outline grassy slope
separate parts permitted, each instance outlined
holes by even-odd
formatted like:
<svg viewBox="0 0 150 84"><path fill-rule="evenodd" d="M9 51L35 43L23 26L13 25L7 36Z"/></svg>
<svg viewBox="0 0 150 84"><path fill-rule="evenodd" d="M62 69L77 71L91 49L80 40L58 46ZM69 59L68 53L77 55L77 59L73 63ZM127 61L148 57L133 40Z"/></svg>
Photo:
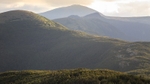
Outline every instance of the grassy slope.
<svg viewBox="0 0 150 84"><path fill-rule="evenodd" d="M81 32L72 31L52 21L50 21L45 18L33 13L24 11L11 11L13 12L8 12L1 14L0 15L0 51L0 58L1 56L0 63L0 71L12 70L41 69L63 69L83 67L86 68L104 68L122 71L126 71L143 68L149 67L150 62L149 64L150 58L149 59L150 50L150 43L133 43L125 42L120 40L107 38L108 37L101 37L89 35L85 33Z"/></svg>
<svg viewBox="0 0 150 84"><path fill-rule="evenodd" d="M134 76L119 72L109 70L105 70L95 69L96 70L83 69L79 68L81 69L64 70L50 71L35 71L29 70L31 71L13 71L0 73L0 83L3 84L99 84L97 83L106 84L146 84L150 83L150 80L149 80L139 77Z"/></svg>
<svg viewBox="0 0 150 84"><path fill-rule="evenodd" d="M145 68L147 69L140 69L129 71L126 73L139 76L148 78L149 80L150 78L150 68Z"/></svg>

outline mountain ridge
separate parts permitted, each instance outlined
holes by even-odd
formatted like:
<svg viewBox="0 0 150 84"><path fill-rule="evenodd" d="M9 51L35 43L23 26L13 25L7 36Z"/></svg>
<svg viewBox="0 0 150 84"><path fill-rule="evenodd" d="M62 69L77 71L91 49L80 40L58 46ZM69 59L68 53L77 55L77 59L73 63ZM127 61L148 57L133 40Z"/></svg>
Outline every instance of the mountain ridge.
<svg viewBox="0 0 150 84"><path fill-rule="evenodd" d="M150 38L147 36L149 36L150 26L148 22L149 22L149 19L137 18L137 20L133 18L117 18L109 17L102 15L97 12L98 13L93 13L85 16L83 17L74 18L74 19L66 17L64 18L55 19L53 20L69 28L74 30L78 30L83 31L88 33L93 34L99 35L106 36L113 38L116 38L124 40L133 42L140 41L150 41ZM88 31L89 30L91 31Z"/></svg>
<svg viewBox="0 0 150 84"><path fill-rule="evenodd" d="M49 20L41 16L34 13L26 13L24 12L22 13L15 11L16 16L18 16L16 21L16 17L9 18L11 17L9 16L13 16L12 12L8 12L4 14L5 15L9 15L8 21L4 22L5 23L0 23L0 58L1 56L0 63L0 71L17 70L47 70L52 69L50 70L63 69L69 69L78 68L80 67L94 69L96 68L109 69L121 71L128 71L138 69L142 69L146 68L150 66L149 60L150 60L149 56L150 52L150 43L145 43L141 42L137 43L128 42L116 39L114 39L107 37L89 35L89 34L77 31L74 31L70 30L59 24ZM26 19L22 19L21 15L23 14L24 17L32 16L30 18ZM0 17L3 16L1 13Z"/></svg>
<svg viewBox="0 0 150 84"><path fill-rule="evenodd" d="M73 18L69 17L57 19L52 20L55 21L65 26L70 29L75 30L77 30L89 33L90 34L102 36L107 36L111 38L121 39L124 40L131 39L130 37L126 36L123 32L118 29L113 25L108 22L104 21L106 20L106 17L98 13L92 13L92 14L84 16L85 17L75 17Z"/></svg>
<svg viewBox="0 0 150 84"><path fill-rule="evenodd" d="M84 16L91 13L96 12L96 11L90 8L80 5L72 5L70 6L62 7L51 10L46 12L41 13L39 14L47 18L52 20L53 19L67 17L71 15L73 15Z"/></svg>
<svg viewBox="0 0 150 84"><path fill-rule="evenodd" d="M150 23L149 24L150 19L149 16L137 17L118 17L106 16L96 11L93 12L89 14L83 15L85 16L79 16L81 17L80 19L81 20L82 21L78 21L80 17L77 17L73 19L69 20L68 16L75 15L79 15L73 12L71 12L72 14L60 17L53 18L53 21L55 21L71 29L76 30L82 31L85 32L96 35L108 36L108 37L120 39L133 42L140 41L150 41L149 35L150 27L149 29ZM82 20L81 19L83 17L87 19L92 20L89 24L87 20L86 21ZM59 11L59 13L53 12L55 14L52 14L52 15L64 13L64 11ZM44 16L50 19L52 18L47 17L47 15L42 15ZM79 10L83 12L85 9L80 10L81 9L77 9ZM115 32L116 29L119 34L116 34L116 30ZM85 7L87 10L91 10L90 9ZM75 5L77 7L82 5ZM71 6L67 6L71 8L72 10ZM106 26L106 22L107 24L109 26ZM88 28L89 26L93 26L89 28ZM48 15L51 16L51 14ZM78 18L78 20L75 19ZM109 32L109 33L107 32L108 30ZM81 6L83 7L85 6ZM114 32L113 30L114 28ZM134 31L134 35L133 33ZM103 23L105 24L102 24ZM90 24L92 25L89 25Z"/></svg>

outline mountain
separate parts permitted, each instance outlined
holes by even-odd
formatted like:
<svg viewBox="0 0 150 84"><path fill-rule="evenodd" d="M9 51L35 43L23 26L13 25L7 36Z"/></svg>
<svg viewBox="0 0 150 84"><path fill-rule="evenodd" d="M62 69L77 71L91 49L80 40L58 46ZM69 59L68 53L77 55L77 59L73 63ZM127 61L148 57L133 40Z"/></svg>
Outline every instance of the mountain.
<svg viewBox="0 0 150 84"><path fill-rule="evenodd" d="M135 76L119 72L109 70L105 70L95 69L93 70L85 69L80 68L80 69L65 70L49 71L39 71L35 70L25 71L12 71L0 73L0 83L3 84L148 84L150 83L150 79L147 79L139 76Z"/></svg>
<svg viewBox="0 0 150 84"><path fill-rule="evenodd" d="M133 22L133 20L129 20L127 21L120 18L121 20L112 19L108 19L108 21L106 22L108 22L114 26L121 31L122 31L127 35L133 38L131 41L148 41L149 43L150 40L149 35L150 35L149 31L150 33L150 25L144 22L140 21L137 20L136 22L136 18ZM131 17L130 19L132 19Z"/></svg>
<svg viewBox="0 0 150 84"><path fill-rule="evenodd" d="M96 12L83 16L85 18L91 19L92 18L104 20L105 19L105 15L102 14L98 12Z"/></svg>
<svg viewBox="0 0 150 84"><path fill-rule="evenodd" d="M69 30L63 26L59 24L49 20L37 14L27 11L15 10L17 11L11 11L3 13L0 14L0 59L0 71L17 70L44 70L69 69L81 67L86 68L104 68L116 70L121 71L128 71L138 69L145 69L149 67L150 67L150 43L148 42L126 42L121 40L108 38L109 37L96 36L90 35L83 32Z"/></svg>
<svg viewBox="0 0 150 84"><path fill-rule="evenodd" d="M112 38L116 38L128 41L150 41L150 38L147 36L150 36L150 24L147 23L150 21L150 19L145 19L141 17L137 18L133 17L129 18L122 17L111 17L105 16L101 14L96 12L97 13L94 13L87 15L83 17L74 18L66 17L53 20L69 28L74 30L78 30L83 31L88 33L93 34L104 36L107 36Z"/></svg>
<svg viewBox="0 0 150 84"><path fill-rule="evenodd" d="M49 19L53 19L67 17L71 15L85 16L85 15L96 12L96 11L87 7L79 5L72 5L70 6L57 8L46 12L41 13L39 14Z"/></svg>
<svg viewBox="0 0 150 84"><path fill-rule="evenodd" d="M141 17L110 17L110 18L124 21L129 21L142 23L150 25L149 20L150 22L150 16L145 16Z"/></svg>
<svg viewBox="0 0 150 84"><path fill-rule="evenodd" d="M114 26L109 23L106 21L104 20L106 20L105 16L101 14L96 12L97 13L94 13L87 15L83 17L75 16L77 17L73 16L74 15L65 18L55 19L54 21L59 23L63 25L72 30L77 30L86 32L94 35L107 36L111 38L116 38L126 40L132 40L132 38L124 34L123 31L121 31Z"/></svg>

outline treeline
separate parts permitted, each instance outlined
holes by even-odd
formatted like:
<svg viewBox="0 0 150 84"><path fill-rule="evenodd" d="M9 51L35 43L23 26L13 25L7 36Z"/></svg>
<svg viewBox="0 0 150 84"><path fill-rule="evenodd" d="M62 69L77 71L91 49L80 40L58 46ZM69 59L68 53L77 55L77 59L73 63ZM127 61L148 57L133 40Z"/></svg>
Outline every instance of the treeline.
<svg viewBox="0 0 150 84"><path fill-rule="evenodd" d="M0 84L150 84L150 80L148 79L142 78L144 77L129 75L124 73L108 70L102 70L96 69L98 70L81 69L76 69L72 70L67 70L49 71L15 71L0 73Z"/></svg>

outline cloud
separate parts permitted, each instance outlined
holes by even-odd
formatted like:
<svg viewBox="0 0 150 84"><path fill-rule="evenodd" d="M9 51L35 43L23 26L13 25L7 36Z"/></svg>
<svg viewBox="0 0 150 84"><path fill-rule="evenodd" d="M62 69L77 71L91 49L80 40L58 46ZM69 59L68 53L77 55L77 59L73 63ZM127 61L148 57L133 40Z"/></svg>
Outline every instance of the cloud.
<svg viewBox="0 0 150 84"><path fill-rule="evenodd" d="M79 0L0 0L1 4L12 4L20 2L26 3L27 4L31 3L34 4L32 3L36 4L39 3L44 4L48 4L54 6L67 5L74 4L72 3L77 4L88 5L92 3L94 0L85 0L87 1Z"/></svg>
<svg viewBox="0 0 150 84"><path fill-rule="evenodd" d="M103 11L101 12L105 15L110 16L120 16L124 17L125 15L125 17L136 16L150 16L150 0L96 0L99 1L107 3L106 5L105 4L106 7L102 7L106 9L107 8L107 10ZM111 3L113 5L114 3L114 9L112 6L111 8ZM106 6L108 4L110 4L109 6ZM106 11L108 10L112 10L110 11Z"/></svg>
<svg viewBox="0 0 150 84"><path fill-rule="evenodd" d="M26 10L30 11L37 12L37 13L42 11L47 11L47 8L46 8L42 6L36 6L25 4L20 4L16 3L18 4L10 4L8 5L0 4L0 12L3 12L13 10ZM44 10L44 9L45 9L46 10Z"/></svg>
<svg viewBox="0 0 150 84"><path fill-rule="evenodd" d="M46 10L51 8L49 7L44 6L44 4L42 4L39 3L35 4L29 3L21 2L18 2L14 3L8 3L10 4L4 3L6 4L2 3L4 4L0 3L0 12L3 12L11 10L26 10L36 12L46 11ZM44 11L44 9L45 9L45 10Z"/></svg>
<svg viewBox="0 0 150 84"><path fill-rule="evenodd" d="M102 1L110 2L117 1L115 0L104 0Z"/></svg>
<svg viewBox="0 0 150 84"><path fill-rule="evenodd" d="M87 1L79 0L45 0L46 3L49 3L53 6L66 5L76 4L87 5L91 4L94 0L85 0Z"/></svg>
<svg viewBox="0 0 150 84"><path fill-rule="evenodd" d="M49 10L53 8L65 6L74 4L87 5L91 4L94 0L85 0L87 1L79 0L0 0L0 12L7 11L5 10L18 9L27 9L27 8L32 11L40 12L42 11L46 11L46 9Z"/></svg>
<svg viewBox="0 0 150 84"><path fill-rule="evenodd" d="M148 16L149 15L150 17L150 1L142 1L138 0L140 1L135 1L128 3L122 3L118 4L118 15L121 14L119 15L127 16L131 16L135 15L138 16L142 16L147 15Z"/></svg>
<svg viewBox="0 0 150 84"><path fill-rule="evenodd" d="M18 9L29 10L37 13L46 11L50 10L54 8L65 6L71 5L74 4L78 4L88 6L93 3L95 2L99 2L100 3L95 3L97 4L92 6L96 8L94 9L101 10L105 15L116 16L136 16L149 15L150 17L150 0L0 0L0 12L2 12L10 10L14 10Z"/></svg>

